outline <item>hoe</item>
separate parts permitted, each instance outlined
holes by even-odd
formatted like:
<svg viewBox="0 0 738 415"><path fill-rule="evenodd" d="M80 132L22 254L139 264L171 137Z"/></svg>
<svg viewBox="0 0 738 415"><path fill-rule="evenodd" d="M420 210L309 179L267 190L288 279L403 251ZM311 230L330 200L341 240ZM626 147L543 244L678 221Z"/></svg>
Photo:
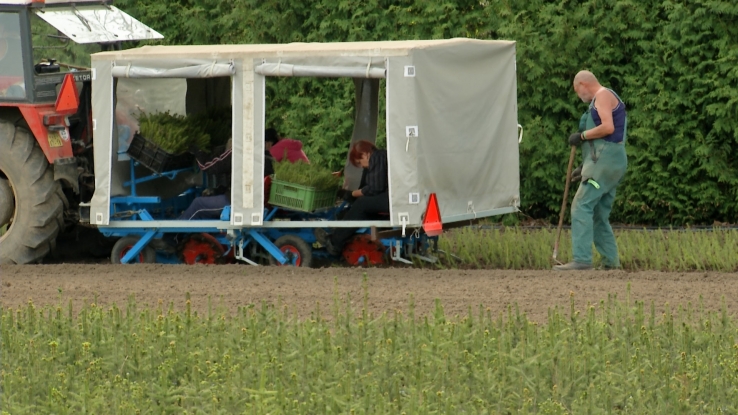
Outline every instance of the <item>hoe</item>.
<svg viewBox="0 0 738 415"><path fill-rule="evenodd" d="M565 187L557 230L555 243L554 245L552 259L555 265L561 265L564 264L557 259L561 234L568 198L569 189L571 180L574 159L576 154L576 146L572 146L568 163Z"/></svg>

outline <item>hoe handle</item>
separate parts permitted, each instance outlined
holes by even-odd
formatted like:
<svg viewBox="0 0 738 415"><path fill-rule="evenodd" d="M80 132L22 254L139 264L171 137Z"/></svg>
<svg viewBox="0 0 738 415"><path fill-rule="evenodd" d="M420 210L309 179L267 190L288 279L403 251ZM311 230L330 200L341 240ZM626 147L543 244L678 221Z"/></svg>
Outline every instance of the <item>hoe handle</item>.
<svg viewBox="0 0 738 415"><path fill-rule="evenodd" d="M556 237L553 254L553 259L556 260L559 246L561 233L568 199L568 196L572 173L574 160L575 159L577 147L572 145L568 163L566 180L565 187L560 214Z"/></svg>

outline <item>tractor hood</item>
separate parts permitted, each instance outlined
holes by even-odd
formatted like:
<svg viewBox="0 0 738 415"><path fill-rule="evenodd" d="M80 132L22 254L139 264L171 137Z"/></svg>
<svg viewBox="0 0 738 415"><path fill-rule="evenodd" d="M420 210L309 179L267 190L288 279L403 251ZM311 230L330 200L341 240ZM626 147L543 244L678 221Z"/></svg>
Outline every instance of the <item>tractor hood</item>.
<svg viewBox="0 0 738 415"><path fill-rule="evenodd" d="M138 40L163 39L162 35L115 7L103 5L71 5L67 7L51 7L34 10L37 15L76 43L84 44L89 43L107 43Z"/></svg>

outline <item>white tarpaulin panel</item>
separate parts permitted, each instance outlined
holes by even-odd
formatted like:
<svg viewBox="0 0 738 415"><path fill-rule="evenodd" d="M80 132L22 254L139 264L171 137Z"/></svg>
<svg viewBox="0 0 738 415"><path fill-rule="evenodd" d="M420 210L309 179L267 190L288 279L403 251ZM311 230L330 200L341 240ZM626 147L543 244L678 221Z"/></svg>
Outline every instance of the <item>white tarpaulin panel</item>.
<svg viewBox="0 0 738 415"><path fill-rule="evenodd" d="M125 13L113 6L105 5L78 5L70 7L41 8L33 11L40 17L76 43L104 43L137 40L144 40L163 39L162 35Z"/></svg>
<svg viewBox="0 0 738 415"><path fill-rule="evenodd" d="M231 194L231 223L240 226L260 226L263 222L263 169L264 147L264 77L253 74L254 61L250 59L242 61L236 61L237 72L233 82L233 158L233 168Z"/></svg>
<svg viewBox="0 0 738 415"><path fill-rule="evenodd" d="M128 65L124 66L117 66L113 68L112 73L113 77L126 78L208 78L228 76L235 74L235 66L232 64L219 64L214 62L211 64L207 64L192 66L188 66L177 68L165 69L145 67Z"/></svg>
<svg viewBox="0 0 738 415"><path fill-rule="evenodd" d="M92 61L92 67L96 74L92 81L93 130L95 170L95 191L91 201L90 216L90 223L94 225L108 225L110 218L111 176L112 175L111 166L118 155L114 156L113 133L113 79L111 74L112 62L108 61Z"/></svg>
<svg viewBox="0 0 738 415"><path fill-rule="evenodd" d="M385 78L385 69L367 66L365 67L346 67L324 66L316 66L296 65L277 63L265 63L256 67L255 72L260 75L269 76L292 77L339 77L362 78Z"/></svg>
<svg viewBox="0 0 738 415"><path fill-rule="evenodd" d="M470 41L452 48L432 47L413 49L408 57L390 58L388 84L387 116L392 216L393 224L400 224L399 216L407 212L409 225L420 225L430 193L436 193L444 222L472 219L516 210L519 200L519 185L515 59L515 43Z"/></svg>
<svg viewBox="0 0 738 415"><path fill-rule="evenodd" d="M139 131L138 119L142 113L151 113L168 112L174 115L186 115L185 99L187 92L187 81L180 79L147 79L121 78L116 81L116 92L115 115L117 138L117 147L118 161L126 161L130 159L126 153L136 131ZM115 180L112 185L115 190L116 186ZM114 189L112 194L118 194Z"/></svg>

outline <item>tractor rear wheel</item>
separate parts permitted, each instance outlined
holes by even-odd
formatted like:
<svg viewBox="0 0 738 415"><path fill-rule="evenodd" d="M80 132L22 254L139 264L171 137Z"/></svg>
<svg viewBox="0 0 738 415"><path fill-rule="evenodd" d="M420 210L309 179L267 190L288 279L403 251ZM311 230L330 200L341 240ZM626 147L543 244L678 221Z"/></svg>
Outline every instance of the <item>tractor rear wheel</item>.
<svg viewBox="0 0 738 415"><path fill-rule="evenodd" d="M21 264L39 262L52 250L57 236L63 225L64 197L59 183L54 180L53 168L47 161L43 152L30 132L22 127L16 127L12 121L2 117L0 121L0 148L2 152L0 159L0 217L0 234L0 264Z"/></svg>

